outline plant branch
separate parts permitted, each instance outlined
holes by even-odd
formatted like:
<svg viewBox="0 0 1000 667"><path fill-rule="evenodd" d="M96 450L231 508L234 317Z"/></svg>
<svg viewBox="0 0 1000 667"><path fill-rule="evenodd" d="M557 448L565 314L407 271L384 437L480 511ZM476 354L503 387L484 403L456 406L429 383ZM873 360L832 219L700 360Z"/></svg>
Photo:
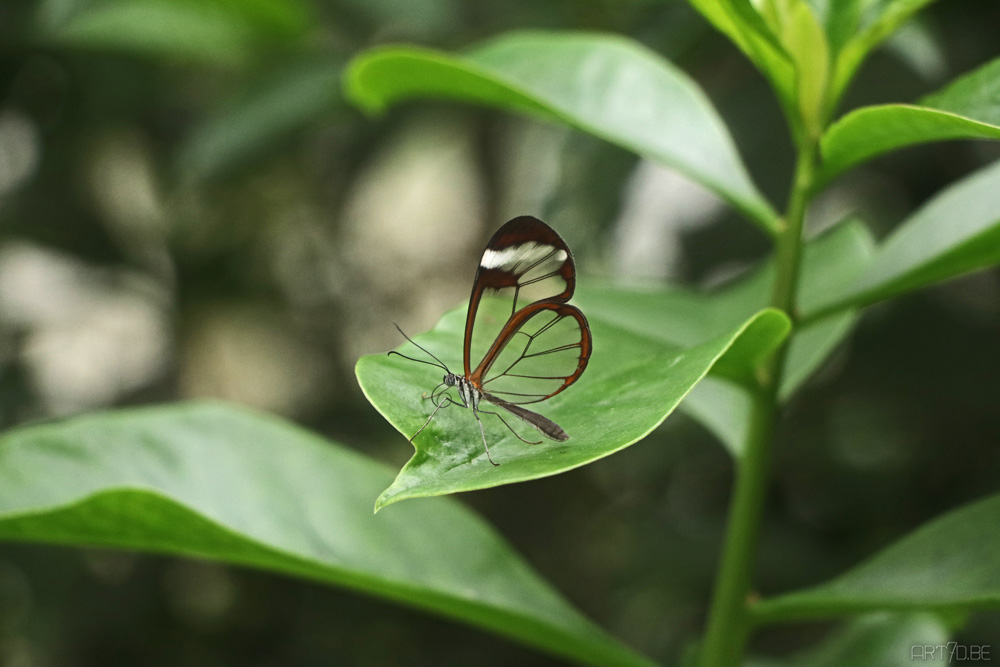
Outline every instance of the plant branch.
<svg viewBox="0 0 1000 667"><path fill-rule="evenodd" d="M726 667L739 664L750 629L751 619L748 606L770 469L773 439L779 408L778 393L787 351L787 341L768 360L758 373L758 386L754 389L751 419L744 455L737 461L735 486L730 506L729 518L717 583L708 620L708 626L699 659L700 667ZM776 240L776 274L770 305L786 312L794 323L796 318L795 304L802 247L802 230L805 210L812 187L816 164L815 143L803 142L800 146L795 176L791 189L786 215Z"/></svg>

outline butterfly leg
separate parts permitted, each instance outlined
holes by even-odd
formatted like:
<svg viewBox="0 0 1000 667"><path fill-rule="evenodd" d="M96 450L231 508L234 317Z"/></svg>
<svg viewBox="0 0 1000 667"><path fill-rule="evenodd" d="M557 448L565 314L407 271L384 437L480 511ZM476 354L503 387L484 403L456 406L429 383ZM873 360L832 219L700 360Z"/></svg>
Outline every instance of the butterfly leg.
<svg viewBox="0 0 1000 667"><path fill-rule="evenodd" d="M478 413L479 411L474 409L473 413L478 422L485 450L488 458L490 462L493 466L500 466L492 458L485 436L484 426L480 418ZM488 413L491 414L496 414L494 413Z"/></svg>
<svg viewBox="0 0 1000 667"><path fill-rule="evenodd" d="M435 409L418 431L411 436L408 440L411 444L415 438L420 434L433 419L439 410L455 402L448 397L445 398L448 400L436 405Z"/></svg>
<svg viewBox="0 0 1000 667"><path fill-rule="evenodd" d="M440 403L436 400L439 394L440 389L445 386L444 383L439 383L429 395L425 391L422 395L422 399L427 401L429 398L436 407Z"/></svg>
<svg viewBox="0 0 1000 667"><path fill-rule="evenodd" d="M498 417L503 424L519 439L523 442L530 445L534 445L541 444L542 441L530 441L519 435L506 421L499 413L490 411L486 411L480 410L479 412L486 414L490 414Z"/></svg>

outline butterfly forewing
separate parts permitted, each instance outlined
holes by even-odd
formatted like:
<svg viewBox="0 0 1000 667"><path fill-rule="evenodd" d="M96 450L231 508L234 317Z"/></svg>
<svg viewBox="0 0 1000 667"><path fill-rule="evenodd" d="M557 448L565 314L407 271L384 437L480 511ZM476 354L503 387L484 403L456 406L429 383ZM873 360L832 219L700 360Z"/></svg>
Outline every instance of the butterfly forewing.
<svg viewBox="0 0 1000 667"><path fill-rule="evenodd" d="M560 236L546 224L529 216L522 216L509 221L491 238L482 257L473 287L466 324L464 354L465 374L470 377L475 361L483 358L496 340L500 337L511 318L522 308L536 302L564 303L570 299L575 287L575 270L569 248Z"/></svg>

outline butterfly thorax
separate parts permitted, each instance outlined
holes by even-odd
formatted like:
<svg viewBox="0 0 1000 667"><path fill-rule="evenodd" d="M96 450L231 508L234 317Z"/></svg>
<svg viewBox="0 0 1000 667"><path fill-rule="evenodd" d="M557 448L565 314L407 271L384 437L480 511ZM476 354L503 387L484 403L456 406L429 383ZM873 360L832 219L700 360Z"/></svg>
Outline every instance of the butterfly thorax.
<svg viewBox="0 0 1000 667"><path fill-rule="evenodd" d="M470 407L474 410L478 410L479 405L482 393L470 380L463 376L452 373L449 373L444 376L443 381L445 385L450 387L456 386L464 407L468 408Z"/></svg>

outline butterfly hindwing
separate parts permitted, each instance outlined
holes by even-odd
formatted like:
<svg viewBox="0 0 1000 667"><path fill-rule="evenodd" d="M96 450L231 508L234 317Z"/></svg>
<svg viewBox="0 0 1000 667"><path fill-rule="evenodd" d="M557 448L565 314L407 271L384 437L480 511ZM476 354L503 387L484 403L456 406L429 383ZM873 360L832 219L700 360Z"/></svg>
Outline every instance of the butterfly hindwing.
<svg viewBox="0 0 1000 667"><path fill-rule="evenodd" d="M508 322L503 332L471 375L474 382L479 382L484 391L515 404L527 404L543 401L562 391L578 379L586 367L591 353L592 340L588 324L581 311L573 306L561 303L535 302L521 309Z"/></svg>

